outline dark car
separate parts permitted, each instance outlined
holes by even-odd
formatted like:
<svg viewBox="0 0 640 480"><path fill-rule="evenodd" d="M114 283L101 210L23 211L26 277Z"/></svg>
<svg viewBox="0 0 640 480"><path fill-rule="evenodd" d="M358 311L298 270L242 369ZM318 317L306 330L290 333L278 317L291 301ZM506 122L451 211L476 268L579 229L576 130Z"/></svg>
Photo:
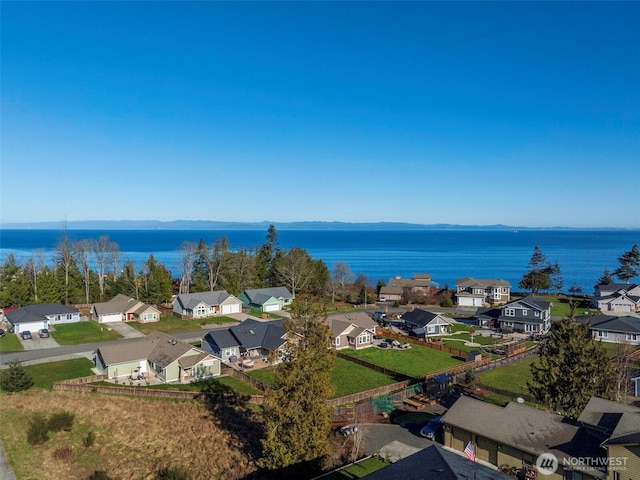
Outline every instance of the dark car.
<svg viewBox="0 0 640 480"><path fill-rule="evenodd" d="M33 339L30 331L26 330L26 331L21 332L21 334L20 334L23 340Z"/></svg>
<svg viewBox="0 0 640 480"><path fill-rule="evenodd" d="M435 440L436 434L441 427L441 416L436 416L429 421L420 431L420 435L430 440Z"/></svg>
<svg viewBox="0 0 640 480"><path fill-rule="evenodd" d="M49 338L50 335L48 329L43 329L39 331L39 336L42 338Z"/></svg>

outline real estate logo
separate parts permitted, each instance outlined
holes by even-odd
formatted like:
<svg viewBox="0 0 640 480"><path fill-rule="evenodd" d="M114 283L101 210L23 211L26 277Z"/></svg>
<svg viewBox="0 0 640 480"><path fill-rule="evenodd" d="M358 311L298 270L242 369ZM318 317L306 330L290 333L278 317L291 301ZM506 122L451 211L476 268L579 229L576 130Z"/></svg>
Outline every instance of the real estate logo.
<svg viewBox="0 0 640 480"><path fill-rule="evenodd" d="M542 475L550 475L556 472L559 464L558 459L554 454L550 453L543 453L538 457L536 461L536 465L538 472Z"/></svg>

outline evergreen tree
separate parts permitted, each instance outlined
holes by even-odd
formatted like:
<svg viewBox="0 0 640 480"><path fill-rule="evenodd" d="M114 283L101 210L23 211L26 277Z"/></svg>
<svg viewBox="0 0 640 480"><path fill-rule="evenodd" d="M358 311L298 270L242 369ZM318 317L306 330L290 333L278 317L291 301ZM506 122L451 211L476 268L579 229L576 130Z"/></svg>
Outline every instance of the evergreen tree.
<svg viewBox="0 0 640 480"><path fill-rule="evenodd" d="M23 306L32 303L33 298L29 280L25 270L18 262L14 254L10 253L5 260L4 264L0 268L0 306Z"/></svg>
<svg viewBox="0 0 640 480"><path fill-rule="evenodd" d="M116 292L128 296L137 300L140 300L139 295L139 285L134 263L129 259L124 265L121 273L118 277L115 283L116 288Z"/></svg>
<svg viewBox="0 0 640 480"><path fill-rule="evenodd" d="M331 333L327 324L322 321L326 316L323 307L312 298L302 294L292 304L292 318L286 325L288 341L285 358L276 368L276 377L278 387L266 393L264 405L264 423L265 433L262 441L263 453L259 463L262 468L273 470L304 462L318 461L330 452L329 436L331 425L331 416L326 403L332 392L330 373L334 363L335 353L331 346Z"/></svg>
<svg viewBox="0 0 640 480"><path fill-rule="evenodd" d="M595 286L600 285L609 285L614 283L614 281L608 269L606 267L601 276L598 280Z"/></svg>
<svg viewBox="0 0 640 480"><path fill-rule="evenodd" d="M637 244L634 244L631 250L624 253L618 259L620 267L613 272L614 275L624 282L629 283L629 280L640 275L640 251Z"/></svg>
<svg viewBox="0 0 640 480"><path fill-rule="evenodd" d="M256 259L256 276L263 286L268 287L277 285L276 274L274 264L280 253L280 249L278 245L278 235L275 225L269 225L265 241L258 251Z"/></svg>
<svg viewBox="0 0 640 480"><path fill-rule="evenodd" d="M19 361L12 361L7 364L8 368L0 370L0 390L7 392L17 392L26 390L32 387L34 383L32 378Z"/></svg>
<svg viewBox="0 0 640 480"><path fill-rule="evenodd" d="M603 345L589 334L589 323L581 324L574 321L573 314L574 305L570 316L552 324L550 330L540 343L537 361L531 364L532 380L527 383L529 390L539 401L552 405L572 418L577 418L592 396L596 396L607 399L611 397L612 390L613 366Z"/></svg>
<svg viewBox="0 0 640 480"><path fill-rule="evenodd" d="M194 257L191 274L191 284L190 289L194 292L204 292L209 291L209 270L208 266L210 253L209 248L205 243L202 237L195 248Z"/></svg>
<svg viewBox="0 0 640 480"><path fill-rule="evenodd" d="M563 290L564 283L562 273L558 262L556 260L555 264L550 267L549 272L550 285L553 289L555 294Z"/></svg>
<svg viewBox="0 0 640 480"><path fill-rule="evenodd" d="M140 283L142 287L140 293L140 300L153 304L160 304L170 301L172 293L172 287L173 281L170 273L164 264L158 263L154 256L150 255L144 265L140 275Z"/></svg>
<svg viewBox="0 0 640 480"><path fill-rule="evenodd" d="M518 285L519 288L526 290L530 290L533 295L544 290L549 290L550 286L550 274L552 267L547 262L546 257L539 247L535 245L534 251L528 265L530 269L522 278L522 279Z"/></svg>

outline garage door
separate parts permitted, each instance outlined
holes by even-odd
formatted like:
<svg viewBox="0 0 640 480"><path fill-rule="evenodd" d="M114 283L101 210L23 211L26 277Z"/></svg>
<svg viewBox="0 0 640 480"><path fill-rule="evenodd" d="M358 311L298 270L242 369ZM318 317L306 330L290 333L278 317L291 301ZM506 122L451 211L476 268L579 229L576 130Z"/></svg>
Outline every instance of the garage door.
<svg viewBox="0 0 640 480"><path fill-rule="evenodd" d="M280 309L279 305L277 304L273 305L269 305L265 306L265 311L269 312L272 311L276 311Z"/></svg>
<svg viewBox="0 0 640 480"><path fill-rule="evenodd" d="M479 298L474 298L474 305L472 306L481 307L482 307L484 302L483 303L483 299Z"/></svg>
<svg viewBox="0 0 640 480"><path fill-rule="evenodd" d="M100 318L102 318L102 322L100 323L107 323L121 321L122 319L122 315L120 314L107 314L109 315L104 315Z"/></svg>
<svg viewBox="0 0 640 480"><path fill-rule="evenodd" d="M229 305L222 305L222 314L240 313L240 305L236 304L233 304Z"/></svg>
<svg viewBox="0 0 640 480"><path fill-rule="evenodd" d="M19 334L25 331L29 331L33 333L45 328L46 328L45 323L47 322L43 321L41 322L25 323L15 324L15 334Z"/></svg>

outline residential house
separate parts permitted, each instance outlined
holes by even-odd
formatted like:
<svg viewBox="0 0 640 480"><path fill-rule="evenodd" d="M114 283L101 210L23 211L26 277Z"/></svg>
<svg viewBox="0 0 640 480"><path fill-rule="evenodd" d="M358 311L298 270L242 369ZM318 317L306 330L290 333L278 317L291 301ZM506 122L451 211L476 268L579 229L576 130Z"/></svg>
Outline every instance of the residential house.
<svg viewBox="0 0 640 480"><path fill-rule="evenodd" d="M578 423L555 413L512 402L503 407L462 395L441 418L444 425L444 446L462 452L470 441L474 446L477 459L495 466L535 469L537 459L543 454L553 454L558 460L558 466L554 473L545 470L544 478L551 480L603 480L607 478L607 472L591 466L596 465L602 466L607 460L607 450L600 446L603 440Z"/></svg>
<svg viewBox="0 0 640 480"><path fill-rule="evenodd" d="M221 315L233 314L242 312L242 301L230 294L225 290L212 291L196 293L182 294L176 296L173 302L173 311L175 315L181 318L194 319L211 317Z"/></svg>
<svg viewBox="0 0 640 480"><path fill-rule="evenodd" d="M398 301L402 300L405 291L421 296L428 296L432 293L432 289L436 289L439 287L437 283L433 282L430 274L414 274L414 278L403 278L400 276L390 278L386 285L381 287L378 296L379 301Z"/></svg>
<svg viewBox="0 0 640 480"><path fill-rule="evenodd" d="M91 310L92 318L99 323L103 323L136 321L140 323L155 322L159 321L161 314L160 310L153 305L149 305L122 294L118 294L112 299L107 302L97 303L92 306Z"/></svg>
<svg viewBox="0 0 640 480"><path fill-rule="evenodd" d="M447 449L437 445L432 445L408 456L397 460L391 464L361 478L368 480L423 480L427 479L442 480L508 480L509 477L488 466L472 461L464 455ZM408 446L404 444L404 451Z"/></svg>
<svg viewBox="0 0 640 480"><path fill-rule="evenodd" d="M450 333L450 327L454 322L439 314L417 308L405 313L401 317L405 329L413 332L419 336L426 335L424 336L440 335Z"/></svg>
<svg viewBox="0 0 640 480"><path fill-rule="evenodd" d="M275 363L279 361L279 353L286 343L287 335L284 329L282 320L267 321L263 322L251 319L247 319L241 323L223 330L212 330L205 335L201 342L201 347L204 351L209 352L226 362L236 362L241 356L254 357L261 357L270 360Z"/></svg>
<svg viewBox="0 0 640 480"><path fill-rule="evenodd" d="M635 480L640 478L640 408L594 397L592 397L578 418L578 423L601 442L601 446L607 450L608 480Z"/></svg>
<svg viewBox="0 0 640 480"><path fill-rule="evenodd" d="M614 283L612 284L601 284L596 286L592 302L592 306L603 313L608 314L640 312L640 285L636 284L630 284Z"/></svg>
<svg viewBox="0 0 640 480"><path fill-rule="evenodd" d="M634 345L640 345L640 315L630 314L631 315L619 316L598 315L580 316L575 319L580 323L589 323L592 336L596 339L604 342Z"/></svg>
<svg viewBox="0 0 640 480"><path fill-rule="evenodd" d="M196 381L220 375L221 365L219 359L201 349L185 343L160 332L153 332L146 336L139 338L122 340L112 344L100 346L95 353L94 359L97 369L101 372L106 374L112 379L121 379L142 374L146 376L154 375L157 379L164 383Z"/></svg>
<svg viewBox="0 0 640 480"><path fill-rule="evenodd" d="M330 316L326 319L332 332L333 340L332 344L337 350L347 348L359 349L368 347L372 345L377 326L376 322L364 312L355 312L347 314Z"/></svg>
<svg viewBox="0 0 640 480"><path fill-rule="evenodd" d="M492 305L497 304L502 304L510 301L511 286L509 282L499 279L477 279L469 277L456 280L456 304L459 306L484 307L486 303Z"/></svg>
<svg viewBox="0 0 640 480"><path fill-rule="evenodd" d="M283 286L257 289L244 290L238 297L241 300L244 307L258 310L264 312L283 310L287 306L291 304L293 300L293 295L289 292L287 288Z"/></svg>
<svg viewBox="0 0 640 480"><path fill-rule="evenodd" d="M477 309L474 315L475 323L479 326L485 328L496 328L498 325L498 319L502 312L500 308L486 308L482 307Z"/></svg>
<svg viewBox="0 0 640 480"><path fill-rule="evenodd" d="M551 303L528 295L527 297L509 302L505 304L497 320L499 328L503 331L508 332L512 331L537 335L543 335L549 331L551 319L550 311Z"/></svg>
<svg viewBox="0 0 640 480"><path fill-rule="evenodd" d="M75 323L80 321L80 311L75 307L51 303L44 304L35 304L12 310L6 311L5 317L12 325L16 334L19 334L25 331L35 332L43 329L47 329L57 325L69 323Z"/></svg>

